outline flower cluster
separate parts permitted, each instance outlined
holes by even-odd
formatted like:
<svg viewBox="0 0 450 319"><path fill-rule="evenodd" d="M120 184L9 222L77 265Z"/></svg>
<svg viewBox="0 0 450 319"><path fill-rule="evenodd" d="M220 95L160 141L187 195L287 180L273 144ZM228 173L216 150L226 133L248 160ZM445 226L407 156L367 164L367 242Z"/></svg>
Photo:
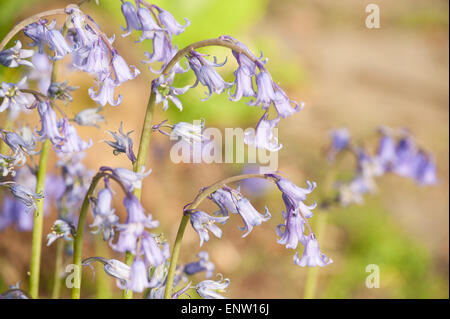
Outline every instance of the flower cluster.
<svg viewBox="0 0 450 319"><path fill-rule="evenodd" d="M433 185L437 183L437 175L436 166L433 155L417 146L412 135L405 129L396 130L384 127L379 129L379 138L376 152L372 155L362 147L353 145L351 139L350 135L347 129L341 129L333 131L331 145L328 149L327 155L329 159L334 160L335 156L343 151L348 150L356 157L357 166L355 175L349 183L338 183L340 203L344 206L354 203L363 203L363 196L368 193L373 193L376 189L376 185L375 178L390 173L411 179L421 186L426 185Z"/></svg>

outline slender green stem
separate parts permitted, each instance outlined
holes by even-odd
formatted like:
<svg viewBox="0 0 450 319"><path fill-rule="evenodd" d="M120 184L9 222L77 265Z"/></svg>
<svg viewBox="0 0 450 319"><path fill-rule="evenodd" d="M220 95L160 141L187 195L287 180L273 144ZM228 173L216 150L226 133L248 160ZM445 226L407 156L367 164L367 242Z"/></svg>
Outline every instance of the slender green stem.
<svg viewBox="0 0 450 319"><path fill-rule="evenodd" d="M96 299L111 299L112 295L111 293L110 278L102 269L104 267L99 267L99 271L96 272L95 281L96 279ZM95 236L94 239L95 252L95 256L104 256L105 258L109 257L104 255L108 248L107 242L103 241L102 236Z"/></svg>
<svg viewBox="0 0 450 319"><path fill-rule="evenodd" d="M244 179L253 178L262 178L269 179L273 180L273 178L266 176L262 174L246 174L230 177L225 179L217 182L210 186L201 190L194 200L184 212L177 233L171 256L170 261L165 290L164 299L171 299L174 277L182 241L187 224L189 220L189 210L193 210L197 208L203 200L207 198L211 194L220 188L229 183L236 182Z"/></svg>
<svg viewBox="0 0 450 319"><path fill-rule="evenodd" d="M55 265L53 283L51 299L59 299L61 288L62 279L61 277L63 261L64 251L65 241L61 240L58 240L56 244L56 252Z"/></svg>
<svg viewBox="0 0 450 319"><path fill-rule="evenodd" d="M305 285L304 292L304 299L311 299L315 298L317 287L318 278L319 272L319 267L308 267L307 272ZM316 215L317 231L320 235L318 239L320 245L324 243L324 237L326 224L326 220L329 213L323 211L319 211Z"/></svg>
<svg viewBox="0 0 450 319"><path fill-rule="evenodd" d="M29 282L30 296L33 298L38 298L39 286L40 263L42 242L43 224L44 213L43 210L44 199L39 199L37 202L37 210L35 211L34 222L32 237L32 245L30 267L30 278ZM42 146L38 172L37 171L36 192L38 193L44 191L45 178L46 174L48 155L50 146L50 142L47 138L44 142Z"/></svg>
<svg viewBox="0 0 450 319"><path fill-rule="evenodd" d="M74 243L73 264L75 265L74 270L74 285L72 289L71 298L74 299L80 299L80 290L82 275L82 248L84 232L88 209L90 203L90 199L97 185L102 178L106 176L116 181L122 188L126 194L127 190L123 185L119 179L112 175L108 173L103 172L99 172L94 176L92 180L89 188L85 196L81 207L76 233L74 237Z"/></svg>

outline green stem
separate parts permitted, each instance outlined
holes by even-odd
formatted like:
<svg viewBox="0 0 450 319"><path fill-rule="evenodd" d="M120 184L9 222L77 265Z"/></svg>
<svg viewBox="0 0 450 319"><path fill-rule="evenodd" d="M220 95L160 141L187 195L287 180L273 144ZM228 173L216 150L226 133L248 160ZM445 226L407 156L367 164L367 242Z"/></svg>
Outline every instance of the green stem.
<svg viewBox="0 0 450 319"><path fill-rule="evenodd" d="M318 266L314 267L308 267L304 291L304 299L311 299L315 298L317 287L318 278L319 272L319 267ZM320 238L318 238L319 244L324 244L324 237L326 224L326 220L329 213L323 211L319 211L316 215L317 231L320 234Z"/></svg>
<svg viewBox="0 0 450 319"><path fill-rule="evenodd" d="M39 199L37 202L37 210L35 211L34 222L32 237L32 245L30 267L30 278L29 282L30 296L35 299L38 298L39 286L40 261L42 244L43 222L44 214L43 209L44 199ZM39 169L37 173L36 189L36 193L43 192L44 190L45 179L47 167L47 162L50 145L50 141L46 138L42 146L39 164Z"/></svg>
<svg viewBox="0 0 450 319"><path fill-rule="evenodd" d="M95 277L96 281L96 299L111 299L112 296L110 283L109 276L102 270L103 266L99 266ZM104 256L105 258L108 257L103 254L108 248L107 244L103 240L101 234L94 237L95 252L95 256Z"/></svg>
<svg viewBox="0 0 450 319"><path fill-rule="evenodd" d="M89 205L89 198L93 193L98 183L104 175L100 174L95 175L87 192L84 198L80 212L76 234L74 238L74 242L73 263L75 265L74 272L74 285L72 289L71 298L74 299L80 299L80 290L82 275L82 248L84 231L86 218Z"/></svg>
<svg viewBox="0 0 450 319"><path fill-rule="evenodd" d="M64 251L65 241L61 240L58 240L56 244L56 252L55 265L53 283L51 299L59 299L61 288L62 279L61 277L63 261Z"/></svg>
<svg viewBox="0 0 450 319"><path fill-rule="evenodd" d="M171 299L174 277L182 241L187 224L189 220L189 210L195 210L199 206L201 202L205 199L211 194L220 188L229 183L236 182L244 179L253 178L262 178L269 179L273 180L273 178L260 174L246 174L242 175L239 175L227 178L223 180L219 181L212 185L204 189L198 194L194 200L184 212L177 233L174 245L171 256L170 261L165 290L164 299Z"/></svg>

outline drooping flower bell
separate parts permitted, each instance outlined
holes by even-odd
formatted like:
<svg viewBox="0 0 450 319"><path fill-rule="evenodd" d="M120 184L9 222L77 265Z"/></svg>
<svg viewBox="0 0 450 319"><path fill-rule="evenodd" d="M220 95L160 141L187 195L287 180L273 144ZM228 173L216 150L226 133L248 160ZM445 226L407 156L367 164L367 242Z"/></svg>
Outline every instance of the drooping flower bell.
<svg viewBox="0 0 450 319"><path fill-rule="evenodd" d="M276 118L271 120L268 119L268 113L265 113L260 120L257 126L255 131L246 131L244 137L244 143L252 147L266 149L272 152L276 152L282 148L282 144L278 143L278 138L274 135L272 130L278 125L280 118Z"/></svg>
<svg viewBox="0 0 450 319"><path fill-rule="evenodd" d="M137 13L135 6L130 2L128 1L124 1L126 2L122 2L121 9L123 15L126 21L126 28L125 28L121 26L122 31L126 31L126 33L121 35L123 36L121 37L125 37L129 35L130 35L133 30L140 30L141 28L141 24L139 19Z"/></svg>
<svg viewBox="0 0 450 319"><path fill-rule="evenodd" d="M241 237L246 237L251 232L254 226L258 226L267 221L272 217L266 206L265 210L265 214L263 215L258 212L253 206L248 199L240 194L239 190L235 190L228 187L224 187L211 194L210 197L220 208L220 214L227 216L229 212L240 215L245 225L239 229L247 231Z"/></svg>
<svg viewBox="0 0 450 319"><path fill-rule="evenodd" d="M205 242L209 241L209 235L208 231L212 232L219 239L222 235L222 230L214 223L225 223L229 217L215 217L211 216L204 212L199 210L196 210L189 213L191 225L198 234L200 238L200 247Z"/></svg>
<svg viewBox="0 0 450 319"><path fill-rule="evenodd" d="M59 131L59 125L57 117L55 112L48 101L40 101L37 108L41 121L41 130L37 134L43 139L48 138L55 145L59 144L63 139Z"/></svg>
<svg viewBox="0 0 450 319"><path fill-rule="evenodd" d="M114 229L119 223L119 217L115 213L115 209L111 208L112 202L112 192L108 186L104 186L106 187L99 191L97 199L91 199L91 203L93 201L92 210L94 217L94 222L88 227L94 228L91 233L96 234L101 232L103 236L103 240L108 240L113 237L115 232Z"/></svg>
<svg viewBox="0 0 450 319"><path fill-rule="evenodd" d="M190 21L186 18L184 18L185 20L185 24L183 25L177 22L171 13L155 5L151 6L155 8L159 11L159 16L158 14L159 19L164 26L168 31L169 33L174 35L178 35L185 31L185 27L186 28L190 25Z"/></svg>
<svg viewBox="0 0 450 319"><path fill-rule="evenodd" d="M306 240L305 247L303 254L300 259L297 252L294 258L294 263L299 266L303 267L307 266L310 267L314 267L318 266L322 267L332 263L334 261L329 258L324 254L321 253L318 242L313 233L312 233L307 236Z"/></svg>
<svg viewBox="0 0 450 319"><path fill-rule="evenodd" d="M224 279L222 275L220 275L220 279L217 281L209 280L205 280L201 282L196 285L196 290L197 292L202 298L207 299L225 299L225 297L218 293L223 293L230 283L230 281L228 278Z"/></svg>
<svg viewBox="0 0 450 319"><path fill-rule="evenodd" d="M225 82L214 68L223 66L226 62L226 59L222 64L216 63L216 59L212 62L207 60L200 54L194 51L190 51L192 52L187 56L189 64L191 68L194 72L196 76L196 81L192 87L193 88L197 86L199 82L200 83L208 88L208 96L204 99L202 101L206 100L214 93L220 94L226 90L232 87L233 83Z"/></svg>
<svg viewBox="0 0 450 319"><path fill-rule="evenodd" d="M329 134L331 139L331 143L329 147L326 152L327 158L331 162L335 160L336 156L342 151L348 147L351 139L350 134L347 128L341 128L337 129L331 130Z"/></svg>
<svg viewBox="0 0 450 319"><path fill-rule="evenodd" d="M55 150L58 152L67 153L71 153L80 152L92 146L93 142L91 140L88 142L82 140L79 136L74 126L70 124L67 118L64 118L60 126L63 137L61 144L55 145Z"/></svg>
<svg viewBox="0 0 450 319"><path fill-rule="evenodd" d="M14 197L25 205L27 212L31 212L37 209L37 205L36 201L40 199L44 198L43 193L36 193L27 187L17 183L13 182L2 182L0 185L8 187Z"/></svg>

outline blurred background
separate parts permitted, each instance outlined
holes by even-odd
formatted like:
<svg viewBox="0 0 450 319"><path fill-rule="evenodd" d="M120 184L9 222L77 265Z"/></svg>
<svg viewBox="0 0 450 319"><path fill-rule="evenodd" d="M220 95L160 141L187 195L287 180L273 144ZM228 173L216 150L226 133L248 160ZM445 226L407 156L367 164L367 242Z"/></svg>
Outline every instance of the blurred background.
<svg viewBox="0 0 450 319"><path fill-rule="evenodd" d="M267 66L274 78L294 100L306 102L305 110L280 122L279 137L284 146L279 153L279 170L301 187L309 180L317 181L319 188L310 201L317 198L329 174L349 174L349 165L341 162L338 167L328 164L323 155L330 129L346 126L357 141L371 140L380 124L395 128L408 127L420 145L434 154L437 162L439 183L432 187L419 187L411 181L395 176L386 176L379 181L377 194L367 197L363 205L327 211L327 224L317 233L323 252L334 260L334 264L318 269L317 298L448 298L449 294L449 89L448 0L353 1L247 0L165 0L154 3L172 12L179 22L188 17L192 25L173 41L180 47L196 41L225 34L232 35L248 45L256 54L261 50L269 60ZM245 184L243 190L261 212L267 205L272 214L272 220L254 229L246 239L241 239L241 219L234 217L223 227L223 239L212 238L202 249L208 251L218 273L232 279L226 297L237 298L302 298L308 269L293 265L294 252L277 243L275 228L282 221L281 210L285 208L276 187L249 188ZM118 90L125 97L119 107L106 106L103 112L108 122L100 129L83 127L78 130L83 139L93 138L94 146L87 151L86 165L95 172L100 166L131 167L125 155L115 156L103 140L110 139L107 129L115 131L123 120L124 132L134 130L132 137L137 150L152 74L142 62L145 51L151 51L151 43L133 44L139 33L122 39L120 27L125 25L118 0L100 0L100 7L93 2L82 6L108 35L116 34L115 46L128 63L137 66L142 72L137 78L122 85ZM167 137L153 134L148 165L153 171L143 184L143 205L161 224L160 230L173 244L183 206L194 198L200 188L249 168L242 164L173 164L169 158L170 144ZM180 96L185 109L181 113L173 105L165 112L158 106L154 122L166 119L172 122L204 118L208 127L255 127L262 111L245 105L246 99L233 103L223 94L201 103L205 89L200 87ZM0 232L0 292L21 280L21 288L27 289L27 275L31 246L31 234L11 227ZM0 39L17 22L40 11L67 6L68 0L0 0ZM75 101L64 109L69 116L95 104L86 93L93 80L85 74L62 68L59 78L81 88L73 94ZM41 297L50 297L53 277L55 244L42 250ZM121 296L113 279L105 279L112 292L96 291L92 272L88 267L83 274L82 296L86 298ZM200 250L198 235L188 225L180 257L183 263L193 261ZM124 259L105 246L94 245L94 236L87 234L83 257L97 256ZM228 54L229 62L220 70L225 80L232 81L235 63L226 49L201 50L216 55L221 62ZM365 28L366 6L372 2L380 5L380 29ZM366 267L369 263L380 266L380 289L366 289ZM2 67L2 81L17 81L18 75ZM53 210L45 219L44 234L48 233L56 215ZM38 126L38 118L26 114L18 122ZM116 207L123 219L125 213L119 196ZM180 85L194 82L191 75L180 80ZM201 207L211 213L215 207L208 202ZM68 297L70 292L63 286L61 296ZM103 280L98 268L95 280ZM70 257L66 257L64 264L72 263ZM311 220L314 225L320 210ZM201 273L194 280L204 279Z"/></svg>

